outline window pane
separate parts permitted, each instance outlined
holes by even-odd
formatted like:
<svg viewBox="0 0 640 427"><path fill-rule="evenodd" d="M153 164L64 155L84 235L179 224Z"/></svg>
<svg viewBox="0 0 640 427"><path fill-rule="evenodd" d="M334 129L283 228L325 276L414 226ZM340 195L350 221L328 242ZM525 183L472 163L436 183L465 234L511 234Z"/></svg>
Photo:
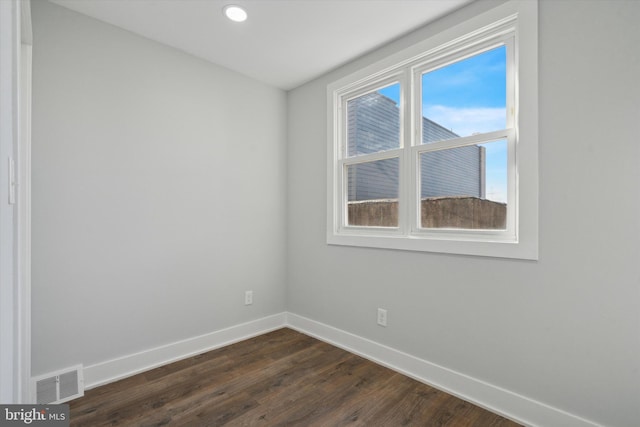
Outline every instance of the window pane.
<svg viewBox="0 0 640 427"><path fill-rule="evenodd" d="M506 47L502 46L424 74L422 78L422 113L423 117L422 130L422 144L499 130L506 128Z"/></svg>
<svg viewBox="0 0 640 427"><path fill-rule="evenodd" d="M347 102L347 156L350 157L400 148L400 110L399 106L400 90L400 84L395 84L351 100Z"/></svg>
<svg viewBox="0 0 640 427"><path fill-rule="evenodd" d="M398 227L399 161L399 157L347 166L348 190L348 213L347 224L355 226L365 226Z"/></svg>
<svg viewBox="0 0 640 427"><path fill-rule="evenodd" d="M507 140L429 152L420 154L421 227L426 228L492 229L501 230L506 228L507 198Z"/></svg>

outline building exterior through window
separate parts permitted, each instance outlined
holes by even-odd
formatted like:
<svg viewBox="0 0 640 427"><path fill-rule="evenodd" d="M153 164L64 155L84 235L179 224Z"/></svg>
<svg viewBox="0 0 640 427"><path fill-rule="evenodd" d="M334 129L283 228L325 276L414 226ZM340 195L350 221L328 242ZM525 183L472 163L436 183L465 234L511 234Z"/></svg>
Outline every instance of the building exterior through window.
<svg viewBox="0 0 640 427"><path fill-rule="evenodd" d="M485 198L485 150L483 146L473 145L446 150L436 151L421 158L421 198L446 197L452 195L481 198ZM373 92L349 101L347 119L349 154L368 154L396 148L400 137L400 111L395 101L377 92ZM348 198L349 202L382 199L397 200L399 188L399 165L397 159L363 163L349 169L348 184ZM450 139L460 137L452 131L423 116L422 121L423 143Z"/></svg>

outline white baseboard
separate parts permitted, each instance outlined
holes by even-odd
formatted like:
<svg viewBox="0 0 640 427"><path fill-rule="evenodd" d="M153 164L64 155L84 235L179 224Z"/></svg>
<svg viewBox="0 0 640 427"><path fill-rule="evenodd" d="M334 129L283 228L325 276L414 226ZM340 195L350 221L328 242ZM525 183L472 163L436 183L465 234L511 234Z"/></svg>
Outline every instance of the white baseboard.
<svg viewBox="0 0 640 427"><path fill-rule="evenodd" d="M375 342L292 313L287 313L286 323L288 327L358 355L460 398L517 422L529 426L597 427L598 424L518 394L399 351Z"/></svg>
<svg viewBox="0 0 640 427"><path fill-rule="evenodd" d="M286 313L280 313L210 333L180 341L148 350L84 367L84 381L86 390L131 376L154 368L237 342L275 330L286 326Z"/></svg>
<svg viewBox="0 0 640 427"><path fill-rule="evenodd" d="M280 313L274 315L206 334L126 356L85 367L84 372L85 388L89 389L119 380L151 369L275 330L284 327L289 327L382 365L517 422L529 426L598 427L598 424L510 391L449 369L353 334L292 313Z"/></svg>

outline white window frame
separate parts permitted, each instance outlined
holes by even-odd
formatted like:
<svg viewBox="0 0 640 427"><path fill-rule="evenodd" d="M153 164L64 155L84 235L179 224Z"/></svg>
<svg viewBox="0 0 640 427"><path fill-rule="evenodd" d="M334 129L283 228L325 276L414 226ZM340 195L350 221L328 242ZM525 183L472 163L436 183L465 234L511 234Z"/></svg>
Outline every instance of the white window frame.
<svg viewBox="0 0 640 427"><path fill-rule="evenodd" d="M538 154L537 1L510 1L439 33L421 42L330 84L327 89L328 141L327 243L330 244L525 259L538 260ZM497 140L507 140L508 153L507 188L507 225L505 230L427 229L420 227L419 160L420 153L468 145L478 144ZM507 129L483 134L426 144L422 144L421 82L423 73L480 53L500 45L507 45ZM347 165L399 157L400 164L398 218L398 227L347 226L347 192L345 172ZM396 82L400 82L400 147L383 152L346 157L346 125L343 121L347 101Z"/></svg>

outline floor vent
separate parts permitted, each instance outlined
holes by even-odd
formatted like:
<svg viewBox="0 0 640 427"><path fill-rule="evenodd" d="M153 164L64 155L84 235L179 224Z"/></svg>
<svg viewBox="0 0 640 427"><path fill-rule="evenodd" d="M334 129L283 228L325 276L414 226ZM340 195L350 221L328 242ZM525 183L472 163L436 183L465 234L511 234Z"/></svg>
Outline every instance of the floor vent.
<svg viewBox="0 0 640 427"><path fill-rule="evenodd" d="M82 364L72 367L43 375L32 379L32 389L34 393L33 400L38 404L58 404L80 397L84 395L84 388L83 371Z"/></svg>

